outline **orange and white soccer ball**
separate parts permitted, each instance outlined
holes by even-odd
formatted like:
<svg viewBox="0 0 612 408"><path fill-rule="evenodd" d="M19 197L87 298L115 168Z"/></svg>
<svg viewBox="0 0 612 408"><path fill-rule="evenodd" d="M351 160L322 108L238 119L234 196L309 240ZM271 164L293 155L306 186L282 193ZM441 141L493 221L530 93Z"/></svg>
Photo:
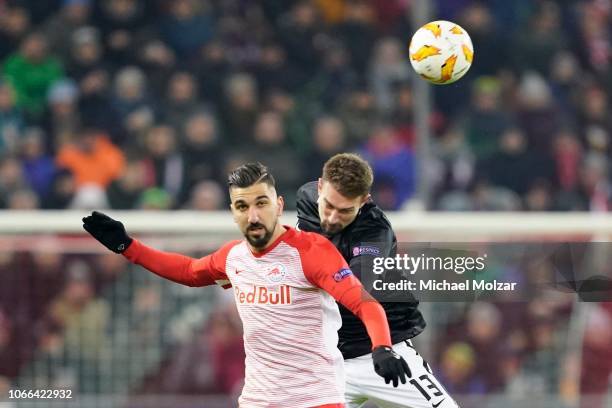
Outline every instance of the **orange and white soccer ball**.
<svg viewBox="0 0 612 408"><path fill-rule="evenodd" d="M473 62L474 50L471 40L466 30L451 21L438 20L424 25L414 33L409 46L409 56L413 69L424 79L435 84L449 84L458 80L466 74Z"/></svg>

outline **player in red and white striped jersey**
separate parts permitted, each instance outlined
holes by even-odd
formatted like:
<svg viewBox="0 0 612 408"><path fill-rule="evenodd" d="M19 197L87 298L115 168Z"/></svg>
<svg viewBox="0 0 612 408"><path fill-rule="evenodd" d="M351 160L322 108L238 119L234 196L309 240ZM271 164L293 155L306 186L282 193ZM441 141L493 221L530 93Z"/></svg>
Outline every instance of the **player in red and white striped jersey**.
<svg viewBox="0 0 612 408"><path fill-rule="evenodd" d="M273 178L262 164L247 164L234 171L229 178L232 213L236 222L246 239L229 242L212 254L200 259L155 250L128 236L121 223L97 212L83 219L85 229L107 247L163 277L188 286L203 286L215 284L233 288L239 313L243 322L246 357L246 372L245 385L239 401L242 408L274 407L281 408L344 407L344 372L342 355L337 348L337 334L341 321L336 301L355 313L363 322L371 339L376 370L387 382L406 383L407 363L392 350L388 325L383 308L363 288L333 244L318 234L303 232L278 224L284 201L276 195Z"/></svg>

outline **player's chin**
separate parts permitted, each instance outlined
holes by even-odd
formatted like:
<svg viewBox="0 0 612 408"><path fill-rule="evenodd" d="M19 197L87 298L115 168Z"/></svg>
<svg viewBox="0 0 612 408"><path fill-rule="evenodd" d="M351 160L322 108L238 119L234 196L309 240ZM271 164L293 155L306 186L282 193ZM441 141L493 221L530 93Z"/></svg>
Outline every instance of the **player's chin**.
<svg viewBox="0 0 612 408"><path fill-rule="evenodd" d="M260 249L265 248L269 241L270 237L266 235L256 237L250 236L252 235L248 235L246 236L247 240L251 246L257 249Z"/></svg>
<svg viewBox="0 0 612 408"><path fill-rule="evenodd" d="M248 241L253 247L258 248L262 248L266 246L269 241L271 234L264 228L258 228L256 229L247 231L245 235Z"/></svg>
<svg viewBox="0 0 612 408"><path fill-rule="evenodd" d="M321 226L324 233L331 235L335 234L341 231L342 230L342 226L338 224L325 224Z"/></svg>

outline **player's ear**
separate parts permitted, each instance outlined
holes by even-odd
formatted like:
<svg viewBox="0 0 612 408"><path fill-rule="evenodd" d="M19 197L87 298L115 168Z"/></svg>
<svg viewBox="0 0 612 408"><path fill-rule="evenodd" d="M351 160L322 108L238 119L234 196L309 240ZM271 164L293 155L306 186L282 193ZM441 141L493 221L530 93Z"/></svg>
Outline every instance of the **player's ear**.
<svg viewBox="0 0 612 408"><path fill-rule="evenodd" d="M360 203L360 208L366 203L371 200L371 194L369 193L362 197L362 199Z"/></svg>
<svg viewBox="0 0 612 408"><path fill-rule="evenodd" d="M322 178L318 178L317 186L318 194L320 195L322 188L323 182Z"/></svg>
<svg viewBox="0 0 612 408"><path fill-rule="evenodd" d="M234 220L234 222L238 224L238 214L232 202L228 205L230 206L230 210L232 214L232 216Z"/></svg>
<svg viewBox="0 0 612 408"><path fill-rule="evenodd" d="M277 199L277 216L281 216L283 212L284 206L284 199L282 196L278 196Z"/></svg>

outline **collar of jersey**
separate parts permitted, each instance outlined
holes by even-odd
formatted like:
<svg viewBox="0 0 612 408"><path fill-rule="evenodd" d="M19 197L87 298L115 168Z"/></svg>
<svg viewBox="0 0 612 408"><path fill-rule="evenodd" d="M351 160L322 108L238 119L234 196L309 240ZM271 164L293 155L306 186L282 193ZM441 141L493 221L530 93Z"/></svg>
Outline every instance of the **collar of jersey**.
<svg viewBox="0 0 612 408"><path fill-rule="evenodd" d="M287 239L295 233L295 229L287 225L283 225L287 230L280 236L269 246L260 252L253 252L251 248L247 245L249 250L254 257L259 258L265 255L271 251L282 241Z"/></svg>

